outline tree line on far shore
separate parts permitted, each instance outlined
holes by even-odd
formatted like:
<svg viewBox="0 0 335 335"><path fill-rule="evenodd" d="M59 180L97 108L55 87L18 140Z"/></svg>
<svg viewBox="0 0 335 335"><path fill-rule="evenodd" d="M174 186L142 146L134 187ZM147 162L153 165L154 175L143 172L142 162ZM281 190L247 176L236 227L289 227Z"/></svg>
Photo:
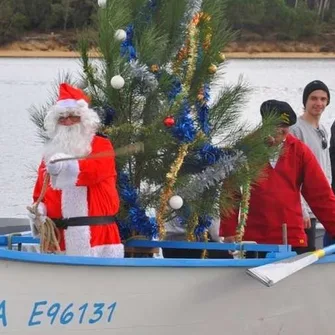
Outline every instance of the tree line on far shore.
<svg viewBox="0 0 335 335"><path fill-rule="evenodd" d="M335 32L335 0L221 0L226 2L226 17L233 29L237 31L249 31L263 36L270 35L275 39L286 40L298 40L302 38L317 36L323 33ZM28 33L33 32L46 33L55 32L80 31L87 28L92 28L98 8L97 0L0 0L0 45L20 39Z"/></svg>

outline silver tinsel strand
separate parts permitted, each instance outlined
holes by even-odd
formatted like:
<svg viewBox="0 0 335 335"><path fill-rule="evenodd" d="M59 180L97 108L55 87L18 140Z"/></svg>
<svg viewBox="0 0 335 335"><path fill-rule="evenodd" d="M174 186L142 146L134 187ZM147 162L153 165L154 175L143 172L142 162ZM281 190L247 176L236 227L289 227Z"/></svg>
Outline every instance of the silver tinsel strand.
<svg viewBox="0 0 335 335"><path fill-rule="evenodd" d="M196 13L198 13L201 9L202 4L203 0L189 0L187 6L187 8L185 12L184 20L184 24L188 24Z"/></svg>
<svg viewBox="0 0 335 335"><path fill-rule="evenodd" d="M224 180L230 173L234 171L237 165L242 164L246 161L246 159L242 152L239 152L235 155L222 158L215 164L207 168L202 172L193 176L186 186L176 191L176 195L177 194L187 201L194 200L209 187L214 186L218 183Z"/></svg>
<svg viewBox="0 0 335 335"><path fill-rule="evenodd" d="M155 89L158 87L158 83L156 78L154 74L150 72L147 65L141 64L136 60L137 61L132 61L129 63L131 75L136 78L143 82L145 85L150 91Z"/></svg>

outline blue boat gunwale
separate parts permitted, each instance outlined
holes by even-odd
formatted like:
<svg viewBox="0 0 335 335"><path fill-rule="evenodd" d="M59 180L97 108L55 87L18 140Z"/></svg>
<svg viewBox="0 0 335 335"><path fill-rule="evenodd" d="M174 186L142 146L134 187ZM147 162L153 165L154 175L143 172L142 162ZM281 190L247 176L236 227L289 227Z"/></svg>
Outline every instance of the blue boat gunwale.
<svg viewBox="0 0 335 335"><path fill-rule="evenodd" d="M122 258L118 259L108 258L86 257L48 254L43 254L32 252L27 252L1 249L0 252L0 260L19 261L29 263L38 263L60 265L85 266L96 266L119 267L177 267L181 268L188 267L198 268L211 267L249 267L258 266L272 262L281 258L272 259L270 258L264 259L244 259L240 260L232 259L184 259L138 258Z"/></svg>
<svg viewBox="0 0 335 335"><path fill-rule="evenodd" d="M62 265L77 266L93 266L116 267L154 267L158 268L165 267L190 268L206 268L213 267L218 268L239 267L246 268L259 266L271 263L288 257L284 257L259 259L175 259L137 258L126 258L120 259L87 257L83 257L60 255L55 255L43 254L2 249L0 252L0 260L15 261L19 261L28 263ZM335 263L335 255L330 255L318 261L318 263Z"/></svg>
<svg viewBox="0 0 335 335"><path fill-rule="evenodd" d="M120 259L72 256L49 254L42 254L34 252L29 252L12 250L0 249L0 260L17 261L31 263L62 265L83 266L131 267L161 267L196 268L219 267L225 268L228 267L256 267L287 258L292 256L291 247L282 245L234 244L220 243L189 242L132 240L126 243L127 246L176 248L187 249L228 250L239 250L242 246L244 250L253 251L267 251L275 253L275 257L271 257L262 259L185 259L151 258L124 258ZM15 244L22 243L33 243L37 244L40 240L27 236L11 236L11 243ZM319 260L318 263L335 263L335 255L330 255ZM8 236L0 236L0 246L4 247L8 245L9 240Z"/></svg>
<svg viewBox="0 0 335 335"><path fill-rule="evenodd" d="M246 243L242 244L232 243L215 243L199 242L177 241L163 241L131 239L124 242L125 246L130 247L157 248L166 248L189 249L196 249L219 250L234 250L255 251L264 252L262 251L279 253L287 252L291 252L291 245L264 244L260 244ZM28 244L39 244L40 240L28 235L24 236L20 234L11 234L7 235L0 235L0 246L7 246L9 243L14 244Z"/></svg>

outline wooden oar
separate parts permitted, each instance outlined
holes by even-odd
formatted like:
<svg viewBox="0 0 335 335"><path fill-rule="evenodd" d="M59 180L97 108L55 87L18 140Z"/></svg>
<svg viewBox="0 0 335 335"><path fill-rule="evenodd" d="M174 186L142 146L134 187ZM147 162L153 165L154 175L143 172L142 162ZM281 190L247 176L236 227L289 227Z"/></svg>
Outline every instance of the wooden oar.
<svg viewBox="0 0 335 335"><path fill-rule="evenodd" d="M303 269L316 262L321 258L327 255L329 255L335 252L335 244L330 246L311 252L306 253L283 260L257 267L246 270L248 274L260 281L267 286L272 286L278 282Z"/></svg>
<svg viewBox="0 0 335 335"><path fill-rule="evenodd" d="M69 157L61 158L50 161L50 163L54 163L59 162L72 160L93 159L97 159L102 158L119 156L132 154L144 151L144 144L141 142L137 142L133 144L132 144L116 149L115 149L114 153L109 151L86 155L81 155Z"/></svg>

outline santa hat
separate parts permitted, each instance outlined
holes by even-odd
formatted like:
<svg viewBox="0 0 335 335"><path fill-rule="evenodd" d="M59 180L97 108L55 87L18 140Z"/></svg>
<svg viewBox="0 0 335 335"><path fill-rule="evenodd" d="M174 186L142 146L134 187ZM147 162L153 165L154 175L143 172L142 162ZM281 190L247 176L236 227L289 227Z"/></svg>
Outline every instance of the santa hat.
<svg viewBox="0 0 335 335"><path fill-rule="evenodd" d="M90 102L90 100L88 96L80 89L74 87L66 83L61 83L59 89L59 96L56 105L61 107L68 108L87 107Z"/></svg>

